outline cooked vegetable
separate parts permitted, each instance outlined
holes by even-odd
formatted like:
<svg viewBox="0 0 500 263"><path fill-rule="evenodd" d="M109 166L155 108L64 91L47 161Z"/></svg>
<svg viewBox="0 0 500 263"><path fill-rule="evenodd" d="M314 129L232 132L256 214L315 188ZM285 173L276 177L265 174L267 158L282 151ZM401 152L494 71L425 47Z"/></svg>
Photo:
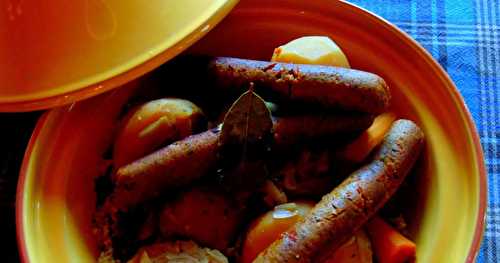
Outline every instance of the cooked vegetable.
<svg viewBox="0 0 500 263"><path fill-rule="evenodd" d="M121 121L113 147L113 155L99 185L109 186L93 218L101 262L181 262L228 263L228 258L237 262L278 263L284 262L373 263L372 245L365 231L370 231L377 262L400 262L415 259L415 245L379 218L371 219L384 204L384 215L394 206L394 216L401 213L397 207L398 196L386 204L400 186L419 156L425 136L416 124L408 120L396 120L395 114L387 112L391 97L389 89L383 79L374 74L352 69L343 51L328 37L310 36L297 39L275 49L271 62L225 57L189 56L170 62L148 84L159 85L181 80L183 88L168 91L166 95L180 98L154 100L132 109ZM315 198L323 196L319 203L305 201L289 202L295 198ZM270 208L274 209L252 220L251 216L257 215ZM204 109L206 115L193 103L183 99L189 99ZM230 107L230 102L239 97Z"/></svg>
<svg viewBox="0 0 500 263"><path fill-rule="evenodd" d="M349 63L345 55L337 44L328 37L322 36L308 36L306 37L302 37L291 41L284 45L275 48L271 61L275 62L279 62L303 64L308 64L325 65L350 68Z"/></svg>
<svg viewBox="0 0 500 263"><path fill-rule="evenodd" d="M283 204L287 202L287 197L285 193L278 188L274 182L270 180L266 180L262 186L261 189L264 195L263 199L264 201L269 207L273 207L277 205Z"/></svg>
<svg viewBox="0 0 500 263"><path fill-rule="evenodd" d="M113 151L114 167L120 167L156 150L160 147L188 136L195 132L206 128L206 124L201 109L189 101L175 98L165 98L148 102L130 111L124 119L122 126L116 138Z"/></svg>
<svg viewBox="0 0 500 263"><path fill-rule="evenodd" d="M369 239L364 231L360 230L350 239L335 251L332 256L325 261L325 263L372 263L373 259L371 244Z"/></svg>
<svg viewBox="0 0 500 263"><path fill-rule="evenodd" d="M356 139L345 147L345 148L339 155L344 159L353 162L358 163L364 161L371 152L375 147L381 143L385 135L390 128L396 117L394 113L383 113L375 118L373 124Z"/></svg>
<svg viewBox="0 0 500 263"><path fill-rule="evenodd" d="M209 64L209 75L214 78L216 87L225 91L232 90L236 93L240 93L248 88L250 82L255 83L256 92L266 99L282 101L292 101L311 104L331 108L337 108L377 114L386 110L389 104L390 96L389 90L383 79L374 74L356 70L316 65L291 64L224 57L216 57Z"/></svg>
<svg viewBox="0 0 500 263"><path fill-rule="evenodd" d="M398 188L417 159L423 144L423 133L417 125L408 120L399 120L394 123L389 132L385 137L380 148L375 155L373 161L356 171L330 193L324 196L320 202L303 219L298 221L293 228L289 230L258 256L254 262L321 262L328 258L332 253L352 236L378 209L382 207Z"/></svg>
<svg viewBox="0 0 500 263"><path fill-rule="evenodd" d="M133 258L128 261L128 263L178 263L182 262L201 263L228 263L227 258L220 252L218 250L200 247L195 243L191 241L177 241L175 242L170 242L154 244L140 249Z"/></svg>
<svg viewBox="0 0 500 263"><path fill-rule="evenodd" d="M314 203L307 201L298 201L296 202L284 204L277 206L272 210L255 219L251 224L248 231L244 242L241 263L249 263L253 261L257 255L273 242L278 239L281 235L283 233L291 227L313 207Z"/></svg>
<svg viewBox="0 0 500 263"><path fill-rule="evenodd" d="M367 230L371 239L376 257L379 263L399 263L410 262L416 258L416 247L415 243L411 241L397 231L379 217L373 217L367 224Z"/></svg>
<svg viewBox="0 0 500 263"><path fill-rule="evenodd" d="M194 188L184 193L180 197L172 202L167 202L164 207L160 215L160 229L163 236L169 238L180 236L186 238L191 239L205 246L222 250L226 249L229 243L235 235L240 222L243 209L237 206L230 197L228 197L213 189Z"/></svg>
<svg viewBox="0 0 500 263"><path fill-rule="evenodd" d="M117 210L125 210L129 207L143 201L157 196L162 192L174 189L192 182L206 174L209 170L213 168L216 162L218 134L219 130L210 130L202 133L190 136L180 141L171 144L126 166L119 168L115 177L115 189L111 196L111 201Z"/></svg>

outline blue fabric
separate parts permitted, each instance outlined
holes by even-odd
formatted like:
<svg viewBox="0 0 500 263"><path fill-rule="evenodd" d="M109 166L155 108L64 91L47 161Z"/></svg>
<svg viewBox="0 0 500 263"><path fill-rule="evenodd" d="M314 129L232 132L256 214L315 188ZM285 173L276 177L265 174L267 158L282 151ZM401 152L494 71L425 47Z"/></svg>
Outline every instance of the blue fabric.
<svg viewBox="0 0 500 263"><path fill-rule="evenodd" d="M408 33L430 52L433 56L447 71L460 91L476 123L484 152L488 176L488 204L486 228L479 256L476 262L500 262L500 149L500 82L498 76L500 72L500 0L350 0L350 1L387 19Z"/></svg>

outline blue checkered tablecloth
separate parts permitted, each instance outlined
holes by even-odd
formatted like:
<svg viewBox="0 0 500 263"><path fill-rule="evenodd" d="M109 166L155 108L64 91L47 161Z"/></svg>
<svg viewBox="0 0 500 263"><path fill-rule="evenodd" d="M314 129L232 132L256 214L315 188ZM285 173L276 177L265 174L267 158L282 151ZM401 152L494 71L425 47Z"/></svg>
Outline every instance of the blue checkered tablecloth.
<svg viewBox="0 0 500 263"><path fill-rule="evenodd" d="M484 152L488 176L488 204L486 228L478 262L500 262L500 134L500 64L500 0L350 0L350 1L387 19L408 33L430 52L449 74L460 91L476 123Z"/></svg>

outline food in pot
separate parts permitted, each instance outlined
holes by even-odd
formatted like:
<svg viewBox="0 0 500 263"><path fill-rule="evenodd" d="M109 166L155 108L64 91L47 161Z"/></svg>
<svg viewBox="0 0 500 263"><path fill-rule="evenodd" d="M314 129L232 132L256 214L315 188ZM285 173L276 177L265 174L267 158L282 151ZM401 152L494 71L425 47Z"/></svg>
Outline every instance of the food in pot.
<svg viewBox="0 0 500 263"><path fill-rule="evenodd" d="M279 62L303 64L308 64L325 65L350 68L350 65L345 54L337 44L327 36L306 36L291 41L279 47L275 48L271 61Z"/></svg>
<svg viewBox="0 0 500 263"><path fill-rule="evenodd" d="M189 73L205 83L202 89L186 85L183 91L166 91L149 86L145 89L156 89L158 96L143 96L124 108L125 113L118 122L115 141L110 146L112 168L98 180L108 180L108 189L96 189L100 193L106 193L104 201L98 204L94 220L101 262L345 262L407 262L415 259L416 245L404 234L406 223L401 208L390 206L398 215L398 227L388 224L381 210L389 200L400 198L396 193L418 159L424 143L424 134L414 121L399 118L390 109L390 90L382 78L372 73L333 66L351 67L343 54L333 41L325 37L305 37L277 48L271 62L227 57L182 57L168 64L191 68ZM173 69L166 66L166 71L159 70L155 77L159 79ZM177 84L174 73L167 78ZM181 81L190 81L179 75Z"/></svg>

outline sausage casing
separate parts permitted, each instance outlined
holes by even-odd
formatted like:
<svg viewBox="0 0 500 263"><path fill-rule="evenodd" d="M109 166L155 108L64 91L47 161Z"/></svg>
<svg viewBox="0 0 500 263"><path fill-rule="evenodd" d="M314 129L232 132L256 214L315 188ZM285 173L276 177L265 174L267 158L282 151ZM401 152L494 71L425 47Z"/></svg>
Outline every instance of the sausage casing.
<svg viewBox="0 0 500 263"><path fill-rule="evenodd" d="M353 173L330 193L324 196L320 202L312 209L310 213L301 220L290 230L285 233L257 257L254 262L321 262L353 235L371 216L387 202L400 185L417 159L423 144L424 135L418 126L409 120L398 120L393 125L375 155L373 161Z"/></svg>
<svg viewBox="0 0 500 263"><path fill-rule="evenodd" d="M163 191L170 190L190 183L206 174L216 164L218 133L217 131L210 130L202 133L190 136L180 141L171 144L155 152L118 169L115 182L116 186L112 198L114 205L119 209L125 209L140 202L154 197L158 195Z"/></svg>
<svg viewBox="0 0 500 263"><path fill-rule="evenodd" d="M216 88L229 90L235 89L240 93L248 89L250 81L254 83L258 94L265 98L269 97L283 100L296 101L313 105L319 105L329 108L336 108L377 114L385 111L389 105L390 97L389 89L384 80L375 74L357 70L328 66L314 65L292 64L225 57L215 57L209 63L209 75L214 79Z"/></svg>

